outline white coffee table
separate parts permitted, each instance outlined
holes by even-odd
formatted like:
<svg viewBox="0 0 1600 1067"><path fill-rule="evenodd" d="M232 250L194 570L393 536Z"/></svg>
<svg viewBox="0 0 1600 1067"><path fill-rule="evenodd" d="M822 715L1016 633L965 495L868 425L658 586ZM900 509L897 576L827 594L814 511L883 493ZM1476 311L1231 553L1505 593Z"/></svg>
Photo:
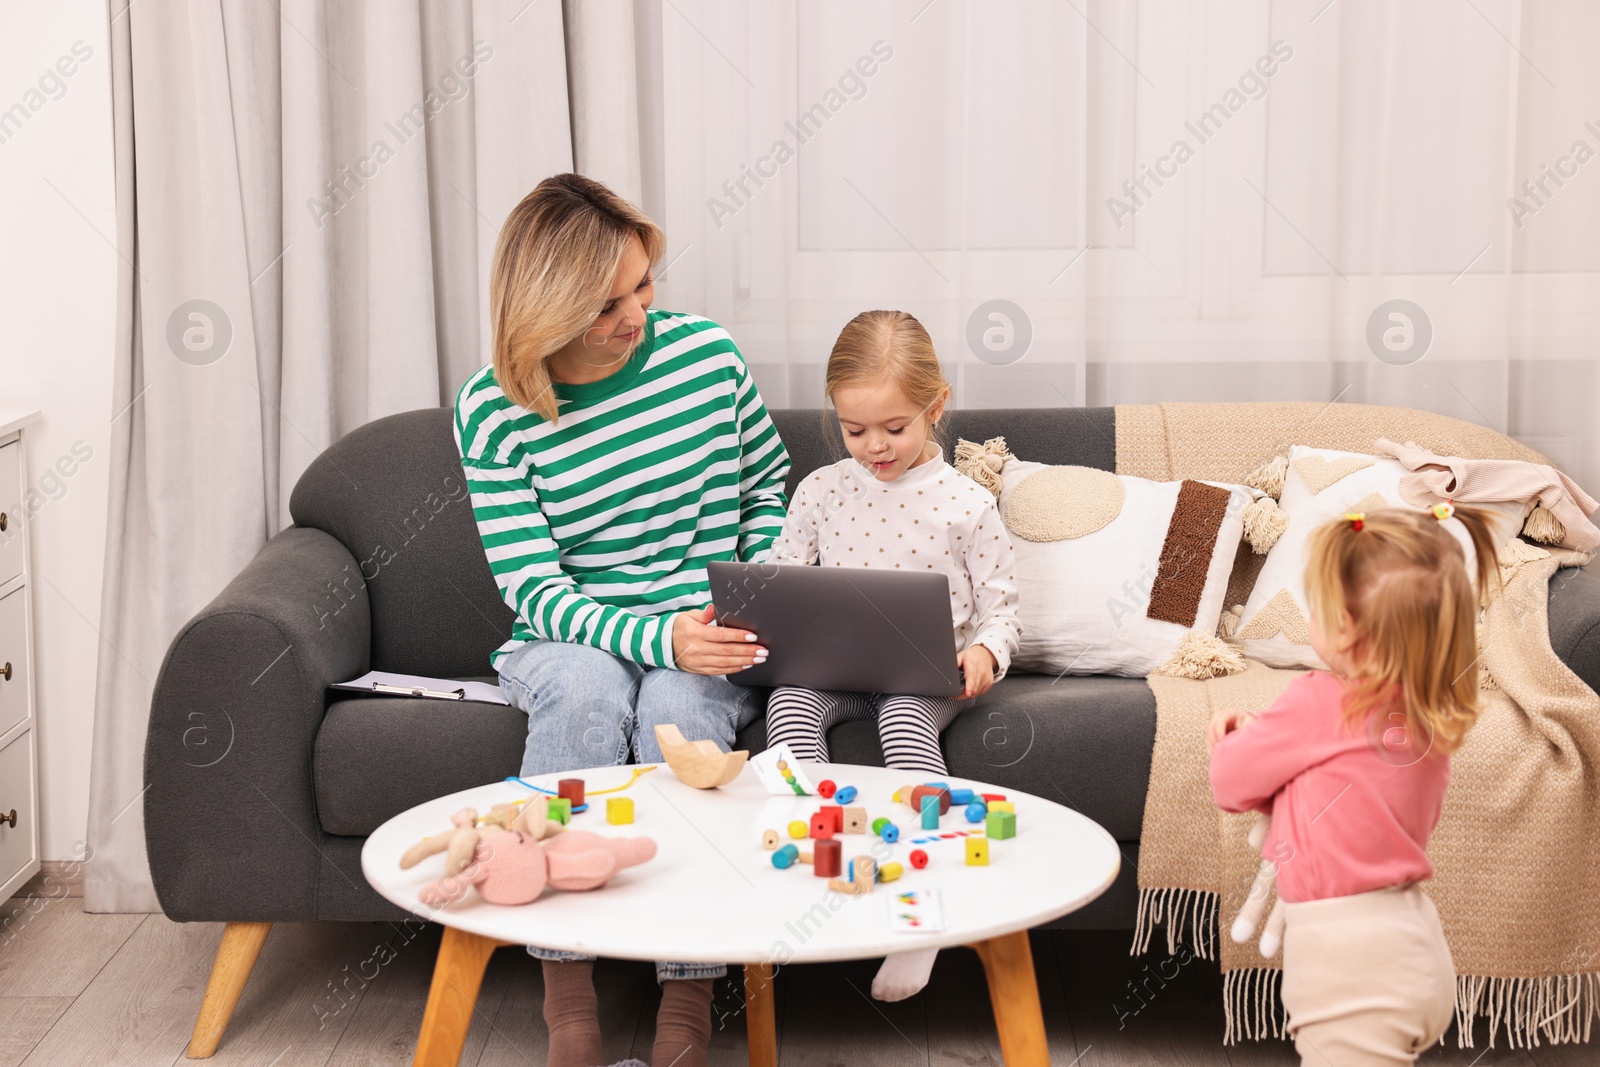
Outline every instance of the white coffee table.
<svg viewBox="0 0 1600 1067"><path fill-rule="evenodd" d="M886 815L902 830L888 860L903 864L905 875L865 896L841 896L804 864L777 870L761 842L763 830L777 829L786 843L789 822L809 819L823 798L771 796L748 767L728 786L703 792L683 785L663 763L623 792L594 797L572 828L619 836L648 835L660 846L656 859L623 872L602 890L578 894L549 890L535 903L517 908L485 904L473 894L440 911L419 903L418 892L441 875L442 856L401 872L399 856L420 838L445 830L454 811L527 797L522 785L502 783L470 789L417 806L386 822L369 836L362 853L362 871L377 892L404 909L446 926L413 1064L437 1067L457 1064L488 957L498 946L531 944L613 958L744 964L750 1056L752 1067L775 1067L777 1062L772 975L776 965L869 958L910 949L971 945L984 964L1004 1060L1009 1067L1044 1067L1049 1061L1027 930L1086 905L1111 886L1120 868L1120 852L1110 835L1087 817L1046 799L947 775L950 786L1006 795L1016 806L1015 838L991 841L988 867L967 867L963 837L916 845L911 839L927 836L911 808L890 801L895 788L929 777L910 772L846 765L806 765L812 777L855 786L870 821ZM946 926L940 933L892 933L889 912L895 889L939 889ZM559 778L583 778L590 793L626 782L631 768L607 767L530 779L552 790ZM607 795L634 798L635 823L613 827L604 820ZM872 852L875 836L842 835L844 860ZM945 831L972 827L954 806L941 822ZM930 864L914 870L907 857L915 847L928 852Z"/></svg>

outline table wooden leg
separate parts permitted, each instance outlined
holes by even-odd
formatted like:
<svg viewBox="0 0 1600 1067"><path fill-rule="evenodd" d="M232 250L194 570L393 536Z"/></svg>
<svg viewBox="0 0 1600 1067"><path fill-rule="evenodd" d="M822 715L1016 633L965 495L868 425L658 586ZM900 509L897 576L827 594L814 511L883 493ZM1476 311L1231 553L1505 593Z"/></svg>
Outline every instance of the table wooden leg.
<svg viewBox="0 0 1600 1067"><path fill-rule="evenodd" d="M744 969L745 981L745 1008L747 1016L747 1034L750 1067L777 1067L778 1061L777 1053L774 968L769 964L747 964Z"/></svg>
<svg viewBox="0 0 1600 1067"><path fill-rule="evenodd" d="M188 1058L208 1058L215 1053L272 925L266 922L229 922L225 926L215 957L203 1002L186 1053Z"/></svg>
<svg viewBox="0 0 1600 1067"><path fill-rule="evenodd" d="M984 965L1004 1063L1008 1067L1049 1067L1049 1052L1028 935L1026 929L972 945Z"/></svg>
<svg viewBox="0 0 1600 1067"><path fill-rule="evenodd" d="M457 1067L488 960L496 948L509 943L446 927L441 941L412 1067Z"/></svg>

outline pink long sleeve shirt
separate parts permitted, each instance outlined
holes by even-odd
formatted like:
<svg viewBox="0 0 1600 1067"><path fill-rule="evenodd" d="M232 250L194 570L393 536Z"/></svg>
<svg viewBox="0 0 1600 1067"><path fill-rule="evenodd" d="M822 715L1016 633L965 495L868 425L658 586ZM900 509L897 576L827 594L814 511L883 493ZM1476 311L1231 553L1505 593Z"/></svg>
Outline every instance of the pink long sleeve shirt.
<svg viewBox="0 0 1600 1067"><path fill-rule="evenodd" d="M1401 719L1388 720L1380 708L1362 729L1347 726L1340 706L1345 684L1328 672L1312 671L1294 680L1269 707L1248 724L1224 737L1211 754L1210 775L1215 803L1225 811L1271 810L1273 822L1261 854L1278 865L1277 890L1283 901L1298 902L1350 895L1429 879L1434 872L1425 847L1439 817L1449 778L1449 758L1420 739L1406 739Z"/></svg>

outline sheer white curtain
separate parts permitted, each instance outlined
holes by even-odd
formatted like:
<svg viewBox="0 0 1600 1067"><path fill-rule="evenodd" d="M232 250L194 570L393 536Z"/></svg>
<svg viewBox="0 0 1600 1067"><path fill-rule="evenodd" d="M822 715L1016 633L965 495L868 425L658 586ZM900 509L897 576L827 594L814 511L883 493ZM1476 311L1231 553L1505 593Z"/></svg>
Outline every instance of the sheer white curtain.
<svg viewBox="0 0 1600 1067"><path fill-rule="evenodd" d="M91 911L157 911L142 839L143 760L152 683L174 634L285 524L291 487L318 452L354 427L390 413L448 403L462 379L488 359L486 273L500 220L540 179L573 166L562 10L557 0L283 0L202 0L131 4L110 0L120 276L112 487L99 654L85 905ZM618 110L589 90L591 111Z"/></svg>
<svg viewBox="0 0 1600 1067"><path fill-rule="evenodd" d="M929 325L963 407L1245 399L1382 403L1424 408L1492 426L1538 448L1591 489L1600 487L1596 345L1600 335L1600 85L1600 9L1572 0L1535 6L1511 0L1204 4L1190 0L976 3L967 0L749 5L733 0L662 0L659 140L665 145L661 210L670 244L660 303L712 315L735 333L771 405L819 405L822 363L840 325L866 307L901 306Z"/></svg>

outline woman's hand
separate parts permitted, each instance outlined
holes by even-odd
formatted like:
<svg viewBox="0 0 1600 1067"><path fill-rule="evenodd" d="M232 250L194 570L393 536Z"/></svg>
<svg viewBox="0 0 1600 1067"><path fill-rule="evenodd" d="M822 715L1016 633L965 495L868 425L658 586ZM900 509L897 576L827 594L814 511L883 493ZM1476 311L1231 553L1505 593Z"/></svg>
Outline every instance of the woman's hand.
<svg viewBox="0 0 1600 1067"><path fill-rule="evenodd" d="M993 653L981 644L975 644L958 654L957 660L965 678L965 687L961 698L966 699L979 696L988 691L994 685L994 672L998 665Z"/></svg>
<svg viewBox="0 0 1600 1067"><path fill-rule="evenodd" d="M1206 732L1207 751L1213 750L1227 734L1245 726L1253 716L1236 708L1223 708L1215 712L1208 724Z"/></svg>
<svg viewBox="0 0 1600 1067"><path fill-rule="evenodd" d="M766 648L756 643L756 633L742 629L710 625L714 616L714 606L708 604L702 609L677 613L673 623L673 642L674 662L678 668L693 673L708 675L726 675L765 661L768 653Z"/></svg>

